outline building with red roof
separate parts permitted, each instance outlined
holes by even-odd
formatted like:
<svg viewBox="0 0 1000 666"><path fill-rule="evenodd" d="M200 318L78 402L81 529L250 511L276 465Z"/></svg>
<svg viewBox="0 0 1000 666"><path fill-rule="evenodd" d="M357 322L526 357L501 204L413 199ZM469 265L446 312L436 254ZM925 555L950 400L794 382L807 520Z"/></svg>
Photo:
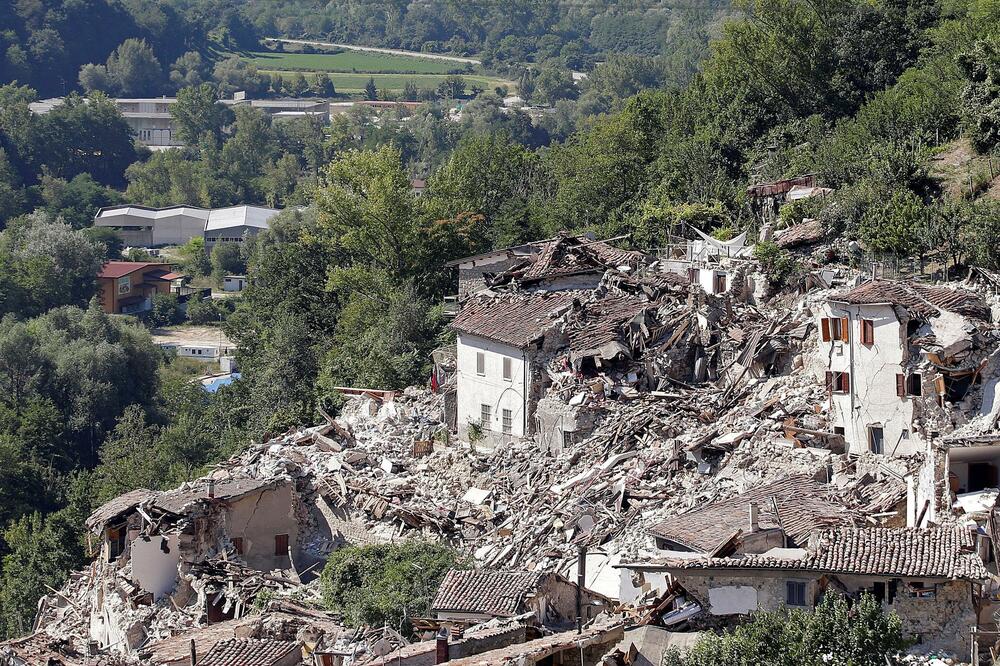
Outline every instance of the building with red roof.
<svg viewBox="0 0 1000 666"><path fill-rule="evenodd" d="M152 296L159 293L167 294L171 292L171 286L185 277L183 274L175 272L170 264L154 262L132 262L110 261L103 266L98 274L98 298L105 312L111 314L135 314L152 308Z"/></svg>

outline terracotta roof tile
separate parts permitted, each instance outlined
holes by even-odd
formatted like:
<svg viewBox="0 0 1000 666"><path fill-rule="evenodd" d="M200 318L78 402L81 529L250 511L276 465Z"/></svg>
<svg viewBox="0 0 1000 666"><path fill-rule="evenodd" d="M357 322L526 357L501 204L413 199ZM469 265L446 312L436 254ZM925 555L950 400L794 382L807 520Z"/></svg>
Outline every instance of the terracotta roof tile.
<svg viewBox="0 0 1000 666"><path fill-rule="evenodd" d="M603 347L618 342L624 350L627 346L624 337L624 330L634 318L647 309L656 308L655 304L643 299L630 296L609 296L584 305L570 326L570 347L573 352L579 354L597 353Z"/></svg>
<svg viewBox="0 0 1000 666"><path fill-rule="evenodd" d="M292 653L300 651L299 645L295 642L264 639L230 639L218 642L203 658L198 661L198 666L272 666L286 658Z"/></svg>
<svg viewBox="0 0 1000 666"><path fill-rule="evenodd" d="M935 317L941 309L965 316L988 321L990 317L990 310L978 294L964 289L935 286L928 286L912 282L883 280L872 280L850 290L833 295L830 300L854 304L889 304L903 307L919 317Z"/></svg>
<svg viewBox="0 0 1000 666"><path fill-rule="evenodd" d="M534 572L509 572L482 570L474 571L453 570L447 573L439 588L431 608L435 611L445 611L478 613L501 617L509 617L524 612L523 606L527 595L538 588L546 574Z"/></svg>
<svg viewBox="0 0 1000 666"><path fill-rule="evenodd" d="M476 296L466 302L451 325L454 330L482 337L521 348L541 334L556 321L556 317L567 311L575 301L584 296L578 292L565 291L533 294L516 294L496 296Z"/></svg>
<svg viewBox="0 0 1000 666"><path fill-rule="evenodd" d="M111 261L104 264L98 274L98 278L109 278L114 279L126 276L134 272L147 267L156 266L161 267L169 272L171 269L171 265L163 262L125 262Z"/></svg>
<svg viewBox="0 0 1000 666"><path fill-rule="evenodd" d="M761 555L725 558L681 560L662 560L663 566L676 569L762 569L812 571L820 573L950 579L979 580L987 578L988 574L980 557L973 551L974 543L971 532L965 527L924 529L910 528L840 528L820 532L818 548L801 559L785 559Z"/></svg>
<svg viewBox="0 0 1000 666"><path fill-rule="evenodd" d="M634 269L644 263L644 255L638 252L619 249L603 241L593 241L584 237L561 236L535 245L541 248L538 253L526 257L523 261L494 277L493 284L505 284L516 280L524 284L564 276L586 273L599 273L622 266L629 266Z"/></svg>
<svg viewBox="0 0 1000 666"><path fill-rule="evenodd" d="M749 504L755 501L759 508L759 525L767 530L778 526L772 503L772 497L778 508L778 518L786 533L795 544L804 545L810 533L817 529L851 521L853 517L851 513L830 501L830 487L804 476L794 476L703 507L668 519L654 526L650 531L654 536L675 542L697 552L709 553L740 529L746 531L749 527Z"/></svg>

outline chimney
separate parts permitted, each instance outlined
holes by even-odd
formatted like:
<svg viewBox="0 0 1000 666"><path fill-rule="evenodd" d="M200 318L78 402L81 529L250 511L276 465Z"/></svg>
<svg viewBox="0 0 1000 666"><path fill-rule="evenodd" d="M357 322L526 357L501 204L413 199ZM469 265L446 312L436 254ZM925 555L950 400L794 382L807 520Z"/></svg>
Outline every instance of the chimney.
<svg viewBox="0 0 1000 666"><path fill-rule="evenodd" d="M757 503L753 501L749 503L749 522L750 532L753 533L759 531L759 507Z"/></svg>
<svg viewBox="0 0 1000 666"><path fill-rule="evenodd" d="M441 664L450 661L449 646L449 635L447 629L441 628L436 636L436 649L435 664Z"/></svg>
<svg viewBox="0 0 1000 666"><path fill-rule="evenodd" d="M215 497L214 478L209 477L207 484L207 495L210 499Z"/></svg>

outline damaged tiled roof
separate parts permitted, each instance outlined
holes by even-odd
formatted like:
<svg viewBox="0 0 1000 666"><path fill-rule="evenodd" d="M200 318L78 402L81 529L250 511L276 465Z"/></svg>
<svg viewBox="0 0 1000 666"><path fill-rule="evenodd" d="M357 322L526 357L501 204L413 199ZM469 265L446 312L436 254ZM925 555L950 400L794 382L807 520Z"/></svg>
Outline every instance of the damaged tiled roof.
<svg viewBox="0 0 1000 666"><path fill-rule="evenodd" d="M202 479L176 489L168 491L153 491L145 489L133 490L109 501L92 513L86 520L87 527L92 530L96 530L121 515L131 511L141 504L146 504L166 512L180 515L191 505L200 500L209 500L207 480ZM213 494L215 500L232 500L257 491L275 487L286 481L273 478L265 479L233 478L215 482Z"/></svg>
<svg viewBox="0 0 1000 666"><path fill-rule="evenodd" d="M537 337L556 321L556 317L567 311L580 296L580 292L565 291L533 294L482 296L474 297L465 303L451 325L454 330L475 335L520 348Z"/></svg>
<svg viewBox="0 0 1000 666"><path fill-rule="evenodd" d="M93 512L87 519L85 523L89 529L94 530L106 524L121 515L130 511L143 502L158 495L156 491L144 489L136 489L110 500Z"/></svg>
<svg viewBox="0 0 1000 666"><path fill-rule="evenodd" d="M965 316L988 321L990 317L990 310L979 295L971 291L938 286L932 287L912 282L883 280L872 280L850 290L833 295L830 300L854 304L889 304L903 307L918 316L929 317L937 316L939 310L944 310Z"/></svg>
<svg viewBox="0 0 1000 666"><path fill-rule="evenodd" d="M973 551L974 545L972 534L966 527L924 529L914 528L841 528L824 531L819 536L819 544L815 552L808 552L802 559L787 559L769 556L765 554L726 558L679 560L664 560L665 566L677 569L766 569L812 571L819 573L949 579L982 580L989 576L980 557Z"/></svg>
<svg viewBox="0 0 1000 666"><path fill-rule="evenodd" d="M467 571L451 569L446 575L439 588L431 608L435 611L445 611L478 613L502 617L510 617L523 612L523 605L528 594L536 591L546 574L535 572L508 572L483 570Z"/></svg>
<svg viewBox="0 0 1000 666"><path fill-rule="evenodd" d="M287 657L292 653L301 650L298 643L292 642L267 639L239 639L235 638L218 642L207 655L198 661L198 666L272 666Z"/></svg>
<svg viewBox="0 0 1000 666"><path fill-rule="evenodd" d="M776 238L775 243L782 248L792 248L801 245L817 242L821 240L825 234L821 220L811 219L802 222L787 229Z"/></svg>
<svg viewBox="0 0 1000 666"><path fill-rule="evenodd" d="M155 501L155 507L180 515L189 505L202 500L208 500L208 485L205 480L198 480L193 485L165 492L159 494ZM233 500L255 492L275 487L282 484L283 480L274 478L264 479L234 478L215 482L213 492L214 500Z"/></svg>
<svg viewBox="0 0 1000 666"><path fill-rule="evenodd" d="M602 273L606 270L624 266L634 269L643 263L645 258L642 253L620 249L602 241L594 241L584 237L560 236L541 244L541 251L534 255L526 257L523 261L494 277L493 284L505 284L514 280L527 283L564 276L586 273Z"/></svg>
<svg viewBox="0 0 1000 666"><path fill-rule="evenodd" d="M817 529L850 521L853 516L846 510L829 500L829 487L804 476L794 476L752 490L729 499L713 503L696 510L670 518L654 526L650 531L654 536L677 543L696 552L709 553L739 530L749 531L749 504L754 501L759 507L759 525L765 529L778 527L779 521L788 537L796 544L804 545L810 533ZM772 497L778 508L778 520L775 519Z"/></svg>
<svg viewBox="0 0 1000 666"><path fill-rule="evenodd" d="M570 326L570 348L574 355L600 354L605 358L612 358L620 351L629 352L623 329L645 310L656 306L645 300L630 296L607 296L607 297L585 304Z"/></svg>

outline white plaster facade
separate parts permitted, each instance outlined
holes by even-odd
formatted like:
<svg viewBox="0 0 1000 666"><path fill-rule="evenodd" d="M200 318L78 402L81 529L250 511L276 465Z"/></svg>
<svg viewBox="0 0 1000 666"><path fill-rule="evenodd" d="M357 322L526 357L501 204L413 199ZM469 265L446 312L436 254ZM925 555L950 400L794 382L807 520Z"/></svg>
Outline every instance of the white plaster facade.
<svg viewBox="0 0 1000 666"><path fill-rule="evenodd" d="M847 379L838 384L835 376L830 394L830 425L837 432L843 431L848 453L855 454L868 451L894 456L912 455L923 450L924 444L920 434L912 428L915 396L897 396L897 374L906 374L906 327L899 319L893 306L887 304L855 305L830 301L818 307L817 329L819 338L818 351L823 367L827 372L847 374ZM831 332L831 340L823 341L824 320L838 320L837 324L826 324L827 329L845 327L845 331ZM869 321L872 340L863 342L862 321ZM826 382L828 377L825 373L819 380Z"/></svg>
<svg viewBox="0 0 1000 666"><path fill-rule="evenodd" d="M530 364L525 350L467 333L459 333L457 337L457 394L458 428L460 437L468 441L470 424L478 424L482 427L483 440L493 444L524 438L529 432L527 417ZM489 423L481 423L485 405L489 407ZM504 377L505 359L509 372L509 378ZM508 418L509 432L505 432L505 413Z"/></svg>

